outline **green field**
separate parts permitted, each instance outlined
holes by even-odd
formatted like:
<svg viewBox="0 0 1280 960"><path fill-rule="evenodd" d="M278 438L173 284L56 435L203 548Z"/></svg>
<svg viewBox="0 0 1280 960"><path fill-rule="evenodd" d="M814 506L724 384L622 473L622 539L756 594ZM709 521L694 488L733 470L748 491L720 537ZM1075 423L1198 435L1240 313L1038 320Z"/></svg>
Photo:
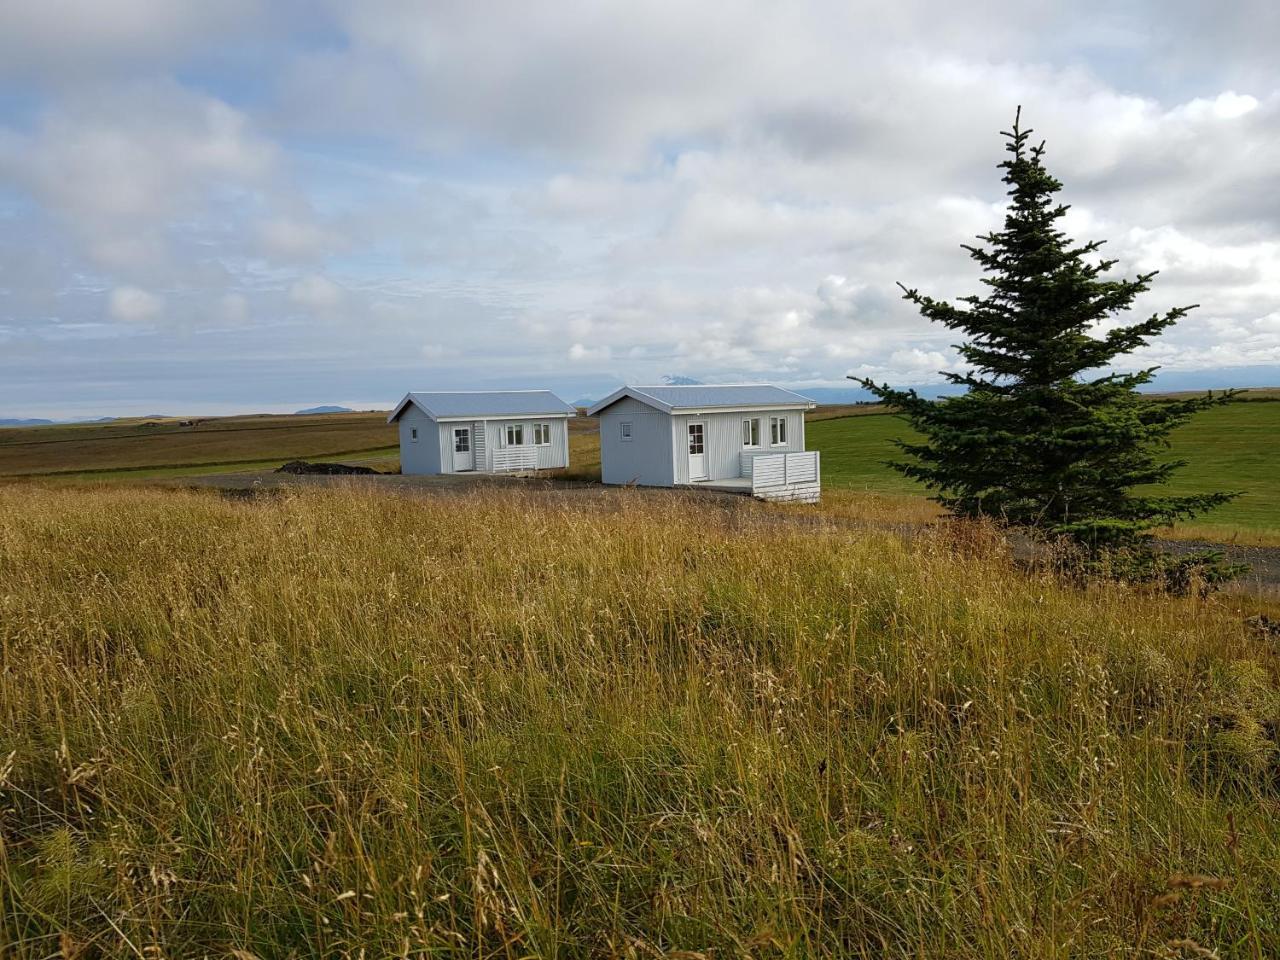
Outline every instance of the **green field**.
<svg viewBox="0 0 1280 960"><path fill-rule="evenodd" d="M180 420L171 418L118 421L105 424L78 424L0 429L0 477L101 474L120 470L144 478L242 467L247 464L273 465L294 458L372 457L398 454L396 428L385 423L385 412L314 415L261 415Z"/></svg>
<svg viewBox="0 0 1280 960"><path fill-rule="evenodd" d="M1168 456L1189 461L1165 489L1173 495L1228 490L1242 491L1240 498L1203 518L1204 522L1253 530L1280 530L1280 401L1249 401L1209 410L1175 433ZM832 419L815 419L806 426L807 445L822 452L823 486L893 494L921 494L923 487L884 466L884 461L897 456L894 440L912 435L909 427L899 417L883 414Z"/></svg>
<svg viewBox="0 0 1280 960"><path fill-rule="evenodd" d="M397 469L396 430L385 423L385 414L376 412L315 416L255 416L206 419L185 427L175 420L118 422L110 424L0 429L0 480L39 477L70 482L120 482L273 469L285 460L296 458L358 462L389 470ZM1169 455L1190 461L1168 488L1171 493L1194 493L1223 489L1244 491L1240 498L1185 529L1216 537L1231 537L1237 532L1280 532L1280 402L1264 397L1207 411L1176 433ZM894 439L910 435L905 422L872 406L821 407L809 416L806 445L821 452L825 488L898 496L921 496L923 488L884 466L884 461L895 456ZM599 478L599 449L595 421L580 419L571 422L571 468L565 475L582 479Z"/></svg>

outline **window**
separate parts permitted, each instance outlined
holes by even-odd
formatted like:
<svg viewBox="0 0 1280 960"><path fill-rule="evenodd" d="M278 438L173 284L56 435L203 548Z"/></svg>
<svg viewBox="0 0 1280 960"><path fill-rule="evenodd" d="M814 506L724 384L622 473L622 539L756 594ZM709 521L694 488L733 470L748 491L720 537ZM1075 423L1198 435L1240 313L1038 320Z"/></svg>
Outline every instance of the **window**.
<svg viewBox="0 0 1280 960"><path fill-rule="evenodd" d="M689 442L689 453L692 455L704 454L704 431L703 424L699 423L695 423L688 426Z"/></svg>
<svg viewBox="0 0 1280 960"><path fill-rule="evenodd" d="M620 440L628 442L632 440L632 423L628 421L620 422Z"/></svg>
<svg viewBox="0 0 1280 960"><path fill-rule="evenodd" d="M759 418L752 418L742 420L743 432L743 437L742 442L744 447L758 447L760 444L760 428L761 422Z"/></svg>
<svg viewBox="0 0 1280 960"><path fill-rule="evenodd" d="M786 429L786 417L770 417L771 441L772 445L785 445L787 442Z"/></svg>
<svg viewBox="0 0 1280 960"><path fill-rule="evenodd" d="M550 423L534 423L534 443L538 446L546 446L551 444L551 427Z"/></svg>
<svg viewBox="0 0 1280 960"><path fill-rule="evenodd" d="M462 453L466 453L470 451L470 429L455 429L454 433L455 443L455 452Z"/></svg>
<svg viewBox="0 0 1280 960"><path fill-rule="evenodd" d="M507 424L505 430L505 438L507 446L520 446L524 445L524 435L523 424Z"/></svg>
<svg viewBox="0 0 1280 960"><path fill-rule="evenodd" d="M411 441L416 442L418 441L418 430L416 427L412 427L410 432L411 436Z"/></svg>

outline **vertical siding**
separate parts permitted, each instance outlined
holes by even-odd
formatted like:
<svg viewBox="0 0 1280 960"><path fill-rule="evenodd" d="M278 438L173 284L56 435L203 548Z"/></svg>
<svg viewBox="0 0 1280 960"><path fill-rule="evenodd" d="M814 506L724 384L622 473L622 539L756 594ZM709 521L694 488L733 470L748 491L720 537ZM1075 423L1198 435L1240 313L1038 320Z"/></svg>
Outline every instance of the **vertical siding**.
<svg viewBox="0 0 1280 960"><path fill-rule="evenodd" d="M671 486L674 481L671 418L660 411L627 397L610 406L598 416L600 436L602 479L606 484L625 484L632 483L655 486ZM621 441L620 427L621 422L630 422L632 426L632 440Z"/></svg>
<svg viewBox="0 0 1280 960"><path fill-rule="evenodd" d="M537 447L538 469L560 469L568 466L568 422L566 418L558 418L545 421L529 421L526 428L528 434L527 441L532 443L532 424L540 422L549 423L551 432L551 445Z"/></svg>
<svg viewBox="0 0 1280 960"><path fill-rule="evenodd" d="M489 472L491 468L490 463L490 446L488 442L486 422L482 420L472 423L472 442L475 470L479 472Z"/></svg>
<svg viewBox="0 0 1280 960"><path fill-rule="evenodd" d="M569 466L567 418L520 419L494 419L476 423L475 427L484 449L483 457L477 452L476 469L491 472L493 468L493 452L503 447L505 443L505 429L508 423L520 423L524 425L525 446L534 447L534 423L550 423L552 443L548 446L536 446L537 469L559 469Z"/></svg>
<svg viewBox="0 0 1280 960"><path fill-rule="evenodd" d="M498 450L501 444L500 435L502 427L502 422L494 420L484 420L477 426L483 430L485 438L484 443L486 454L484 472L492 472L494 451Z"/></svg>
<svg viewBox="0 0 1280 960"><path fill-rule="evenodd" d="M441 473L454 473L453 458L453 441L452 430L457 424L450 422L439 423L438 440Z"/></svg>
<svg viewBox="0 0 1280 960"><path fill-rule="evenodd" d="M453 473L453 428L470 427L472 431L472 448L475 471L492 472L492 453L501 443L502 432L508 422L524 422L526 445L533 446L533 423L550 422L552 444L537 448L538 469L555 469L568 467L568 427L566 418L542 420L483 420L472 422L446 422L438 424L414 405L410 405L401 416L399 423L402 474ZM416 443L410 440L411 427L418 427L420 437Z"/></svg>
<svg viewBox="0 0 1280 960"><path fill-rule="evenodd" d="M672 430L671 441L675 463L675 483L689 484L687 430L688 422L699 421L705 423L704 440L708 480L718 480L742 476L742 420L758 417L761 421L761 445L755 449L759 452L793 452L804 450L804 413L798 410L778 411L766 411L748 412L718 412L699 415L679 415L671 417ZM774 446L770 444L769 419L773 416L785 416L787 421L787 441L785 445Z"/></svg>
<svg viewBox="0 0 1280 960"><path fill-rule="evenodd" d="M406 474L435 474L440 472L439 449L437 439L437 424L415 405L410 403L398 420L400 444L401 473ZM418 438L416 442L411 440L411 428L418 428Z"/></svg>

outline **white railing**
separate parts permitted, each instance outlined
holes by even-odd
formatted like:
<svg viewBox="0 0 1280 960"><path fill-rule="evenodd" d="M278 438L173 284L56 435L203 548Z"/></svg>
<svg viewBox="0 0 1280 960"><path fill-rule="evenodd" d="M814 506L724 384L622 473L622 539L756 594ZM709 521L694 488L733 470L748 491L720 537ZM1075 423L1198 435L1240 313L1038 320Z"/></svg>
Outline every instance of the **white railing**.
<svg viewBox="0 0 1280 960"><path fill-rule="evenodd" d="M500 447L493 449L493 472L501 472L528 471L537 469L537 448L533 446L520 446Z"/></svg>
<svg viewBox="0 0 1280 960"><path fill-rule="evenodd" d="M820 455L818 451L805 451L781 453L744 454L742 474L751 478L753 494L766 497L786 489L800 487L817 491L820 486Z"/></svg>

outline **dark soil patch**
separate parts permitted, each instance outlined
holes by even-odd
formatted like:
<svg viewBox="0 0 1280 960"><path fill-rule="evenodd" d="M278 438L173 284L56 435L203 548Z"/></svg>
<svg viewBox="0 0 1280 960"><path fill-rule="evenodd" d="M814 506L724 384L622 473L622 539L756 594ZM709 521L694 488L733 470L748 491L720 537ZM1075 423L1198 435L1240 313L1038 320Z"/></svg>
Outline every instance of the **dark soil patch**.
<svg viewBox="0 0 1280 960"><path fill-rule="evenodd" d="M293 475L321 475L325 476L344 475L380 475L380 472L369 467L340 463L316 463L300 460L287 462L275 471Z"/></svg>

